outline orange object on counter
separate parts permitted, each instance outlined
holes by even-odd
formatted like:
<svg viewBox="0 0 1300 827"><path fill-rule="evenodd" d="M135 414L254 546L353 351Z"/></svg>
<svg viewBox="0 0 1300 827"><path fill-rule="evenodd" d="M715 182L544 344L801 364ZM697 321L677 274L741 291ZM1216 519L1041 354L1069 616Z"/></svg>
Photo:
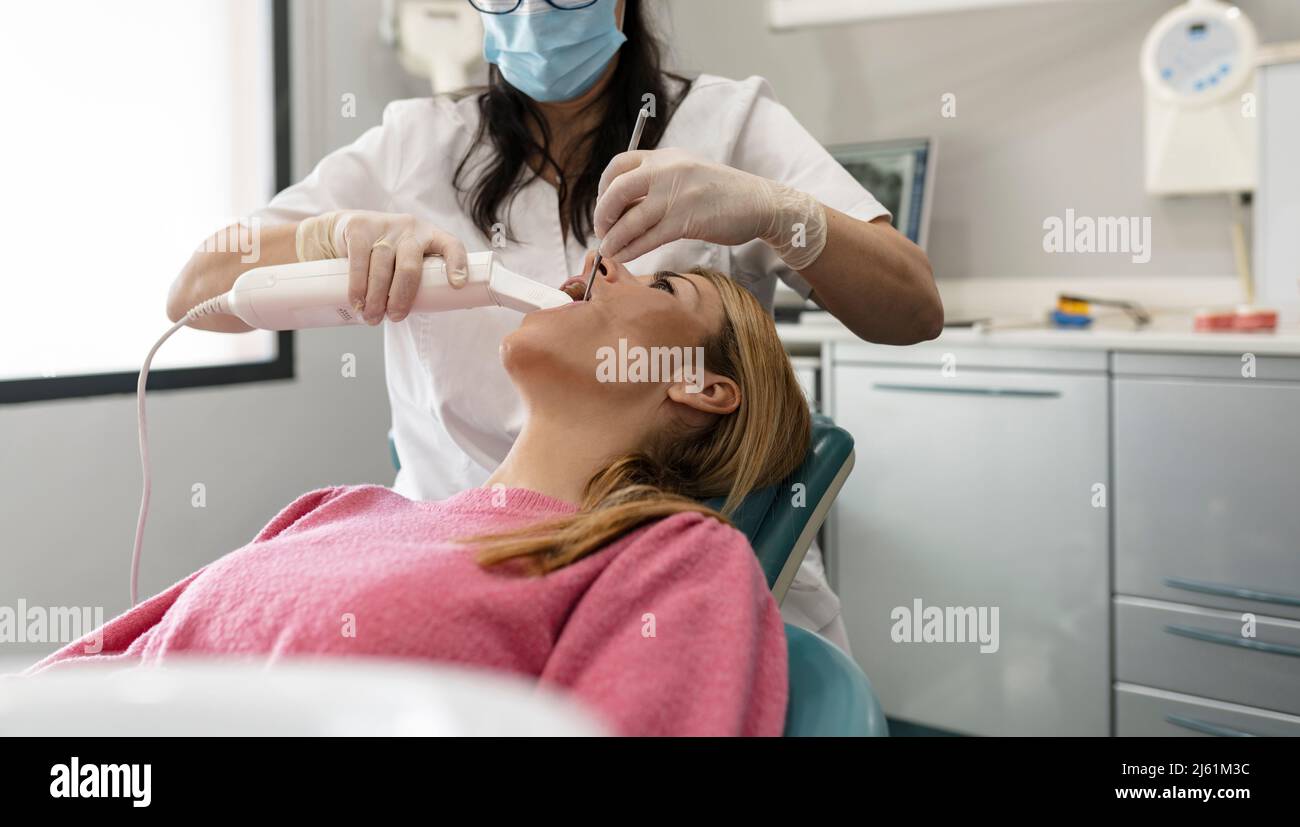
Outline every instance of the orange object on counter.
<svg viewBox="0 0 1300 827"><path fill-rule="evenodd" d="M1086 316L1090 315L1091 309L1088 302L1080 300L1074 300L1063 297L1058 299L1057 310L1063 313L1075 316Z"/></svg>
<svg viewBox="0 0 1300 827"><path fill-rule="evenodd" d="M1194 330L1201 332L1271 332L1277 329L1278 312L1273 309L1244 306L1228 310L1203 310L1197 313L1194 320Z"/></svg>

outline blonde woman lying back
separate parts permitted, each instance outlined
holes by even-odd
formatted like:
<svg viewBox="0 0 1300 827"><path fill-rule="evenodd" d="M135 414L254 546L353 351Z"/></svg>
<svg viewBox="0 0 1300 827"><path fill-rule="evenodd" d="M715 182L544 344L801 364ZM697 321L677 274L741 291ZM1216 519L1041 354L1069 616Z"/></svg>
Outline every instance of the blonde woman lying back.
<svg viewBox="0 0 1300 827"><path fill-rule="evenodd" d="M436 502L410 501L379 485L340 486L307 493L284 509L247 545L215 561L92 633L103 649L91 655L84 640L64 648L28 670L30 675L88 660L161 663L178 654L252 655L272 659L289 655L376 656L468 664L522 674L571 693L617 733L632 735L779 735L783 730L787 688L786 646L780 613L746 537L698 499L727 495L726 513L752 489L773 484L799 466L809 441L810 415L770 319L753 296L724 276L707 271L636 276L610 261L587 302L531 314L501 344L501 360L526 403L527 419L508 457L485 485ZM611 382L601 360L636 348L703 348L700 372Z"/></svg>

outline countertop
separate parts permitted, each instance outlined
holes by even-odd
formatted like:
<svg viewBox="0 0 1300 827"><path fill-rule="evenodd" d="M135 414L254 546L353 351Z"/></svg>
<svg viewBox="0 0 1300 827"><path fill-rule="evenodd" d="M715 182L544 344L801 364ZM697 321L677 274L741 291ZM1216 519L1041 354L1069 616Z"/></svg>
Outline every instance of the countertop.
<svg viewBox="0 0 1300 827"><path fill-rule="evenodd" d="M1058 329L1028 322L985 329L945 328L939 338L911 347L984 347L1018 349L1053 349L1179 353L1230 354L1253 353L1259 355L1300 356L1300 328L1284 328L1274 332L1240 333L1200 333L1192 330L1192 315L1182 316L1159 316L1147 327L1136 331L1128 321L1100 319L1090 328L1082 330ZM859 342L859 338L828 314L820 313L815 315L805 314L799 323L777 323L778 334L788 346L820 346L823 342L850 343Z"/></svg>

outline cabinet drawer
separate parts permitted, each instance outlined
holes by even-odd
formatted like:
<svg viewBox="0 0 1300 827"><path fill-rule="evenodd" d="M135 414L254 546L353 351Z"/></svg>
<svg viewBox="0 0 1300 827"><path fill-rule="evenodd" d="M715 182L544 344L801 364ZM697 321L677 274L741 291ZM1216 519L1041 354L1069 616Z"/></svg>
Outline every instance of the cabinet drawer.
<svg viewBox="0 0 1300 827"><path fill-rule="evenodd" d="M1300 737L1300 716L1275 712L1129 684L1116 684L1114 696L1116 735L1121 737L1210 736L1230 737L1253 736Z"/></svg>
<svg viewBox="0 0 1300 827"><path fill-rule="evenodd" d="M1116 677L1119 681L1292 714L1300 714L1300 622L1257 615L1254 638L1242 637L1243 619L1238 613L1122 596L1115 598Z"/></svg>
<svg viewBox="0 0 1300 827"><path fill-rule="evenodd" d="M958 369L955 376L943 376L938 370L835 365L834 419L855 436L856 466L835 504L830 529L831 561L850 643L889 715L938 728L976 735L1107 735L1110 729L1108 512L1092 505L1093 487L1107 479L1107 383L1104 377ZM998 607L1000 644L996 652L985 653L970 643L906 642L895 635L898 609L917 617L916 600L928 608Z"/></svg>
<svg viewBox="0 0 1300 827"><path fill-rule="evenodd" d="M1300 620L1300 439L1296 435L1297 414L1300 410L1300 384L1116 378L1113 383L1114 431L1115 591L1119 593Z"/></svg>
<svg viewBox="0 0 1300 827"><path fill-rule="evenodd" d="M1241 353L1225 354L1192 354L1117 352L1112 356L1112 372L1117 376L1148 376L1160 378L1179 377L1217 379L1248 385L1258 381L1281 382L1300 382L1300 357L1254 354L1252 344L1246 344ZM1243 376L1244 356L1248 351L1254 355L1254 377ZM1254 339L1259 347L1266 349L1275 344L1267 336Z"/></svg>

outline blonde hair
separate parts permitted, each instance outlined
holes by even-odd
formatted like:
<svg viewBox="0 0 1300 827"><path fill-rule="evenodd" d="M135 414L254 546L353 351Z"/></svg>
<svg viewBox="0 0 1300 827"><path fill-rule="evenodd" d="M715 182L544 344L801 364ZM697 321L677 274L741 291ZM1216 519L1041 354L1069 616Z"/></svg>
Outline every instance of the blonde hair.
<svg viewBox="0 0 1300 827"><path fill-rule="evenodd" d="M721 298L724 319L721 329L704 344L704 363L711 372L730 378L740 386L741 400L736 410L697 430L670 429L650 448L618 458L588 481L580 511L518 529L466 539L480 546L477 561L485 567L518 560L530 574L543 574L559 569L601 549L642 524L683 512L696 512L729 524L728 518L753 490L776 484L802 464L810 438L810 413L771 318L753 295L721 273L697 267L689 271L713 283ZM699 503L699 499L726 496L720 512Z"/></svg>

